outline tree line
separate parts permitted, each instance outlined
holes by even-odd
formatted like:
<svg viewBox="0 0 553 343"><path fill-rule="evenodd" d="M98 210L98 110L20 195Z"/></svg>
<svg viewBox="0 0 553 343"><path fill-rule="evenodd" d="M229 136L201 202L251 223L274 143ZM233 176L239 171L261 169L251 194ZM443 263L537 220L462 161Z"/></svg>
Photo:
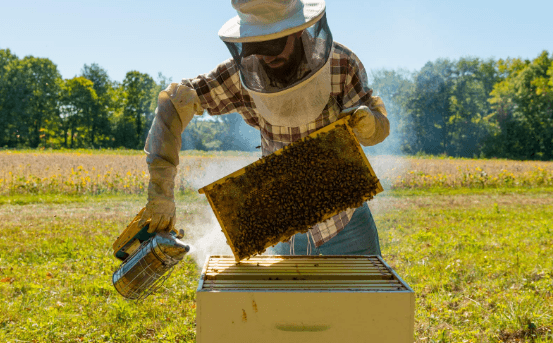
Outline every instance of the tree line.
<svg viewBox="0 0 553 343"><path fill-rule="evenodd" d="M122 82L111 80L105 70L96 64L84 65L79 76L63 80L56 66L50 59L27 56L20 59L8 49L0 49L0 147L9 148L119 148L142 149L154 116L159 92L172 81L159 73L156 81L148 74L129 70ZM195 118L184 133L182 149L215 150L251 150L246 141L232 138L233 134L241 125L238 113L212 121L203 121Z"/></svg>
<svg viewBox="0 0 553 343"><path fill-rule="evenodd" d="M553 160L553 56L544 51L532 61L515 58L482 60L478 58L463 58L454 61L442 59L427 63L420 71L412 72L401 70L379 70L371 73L371 82L376 94L382 96L390 114L391 129L396 131L380 148L397 147L402 153L413 154L417 153L463 157L491 157L517 159Z"/></svg>
<svg viewBox="0 0 553 343"><path fill-rule="evenodd" d="M421 70L413 72L402 70L377 70L370 73L371 85L375 95L382 96L388 110L392 133L385 142L372 148L374 153L399 152L409 154L426 154L465 157L495 157L517 159L553 160L553 58L545 50L534 60L461 58L457 60L441 59L427 63ZM7 49L0 49L0 147L12 148L41 147L64 148L121 148L142 149L157 106L157 94L172 81L159 73L156 81L149 74L129 71L122 82L111 80L105 70L96 64L84 65L79 76L69 79L62 79L55 64L48 59L29 56L20 59ZM259 143L259 134L243 122L239 114L235 113L210 120L195 117L183 134L183 149L212 150L253 150Z"/></svg>

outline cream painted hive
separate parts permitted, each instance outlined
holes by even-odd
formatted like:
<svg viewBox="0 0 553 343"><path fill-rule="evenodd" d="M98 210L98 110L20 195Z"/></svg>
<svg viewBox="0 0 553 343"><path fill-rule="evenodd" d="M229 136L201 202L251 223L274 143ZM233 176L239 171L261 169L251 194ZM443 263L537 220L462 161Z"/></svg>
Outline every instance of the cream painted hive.
<svg viewBox="0 0 553 343"><path fill-rule="evenodd" d="M196 317L197 343L299 342L303 343L342 342L413 342L415 293L379 256L255 256L248 260L237 263L233 256L210 256L204 266L197 291Z"/></svg>

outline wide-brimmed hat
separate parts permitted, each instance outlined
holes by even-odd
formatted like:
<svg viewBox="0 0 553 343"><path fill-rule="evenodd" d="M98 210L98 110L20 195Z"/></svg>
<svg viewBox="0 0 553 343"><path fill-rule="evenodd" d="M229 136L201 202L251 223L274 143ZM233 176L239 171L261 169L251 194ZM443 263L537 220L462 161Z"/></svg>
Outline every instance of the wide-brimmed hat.
<svg viewBox="0 0 553 343"><path fill-rule="evenodd" d="M231 0L232 5L236 10L238 15L223 25L218 34L223 41L230 42L255 42L280 38L309 27L322 18L325 12L325 4L324 0Z"/></svg>

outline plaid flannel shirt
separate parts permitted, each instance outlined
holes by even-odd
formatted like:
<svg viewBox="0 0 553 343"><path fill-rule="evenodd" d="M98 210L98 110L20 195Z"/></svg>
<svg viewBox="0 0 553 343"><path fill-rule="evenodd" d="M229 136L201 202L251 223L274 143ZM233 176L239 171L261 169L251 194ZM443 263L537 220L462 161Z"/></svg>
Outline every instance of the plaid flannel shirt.
<svg viewBox="0 0 553 343"><path fill-rule="evenodd" d="M313 132L336 121L339 115L343 109L364 105L369 106L373 89L369 89L366 72L361 62L353 52L341 44L334 42L331 60L331 95L328 103L318 118L312 122L298 127L287 127L272 125L263 119L257 110L247 90L243 88L240 81L238 67L232 58L218 65L216 69L207 74L201 75L193 79L183 79L180 83L194 89L199 97L203 108L211 115L220 115L237 112L242 116L246 123L260 131L261 139L262 155L266 156L278 150L291 143L307 136ZM349 222L355 210L350 208L314 226L309 230L317 248L338 234Z"/></svg>

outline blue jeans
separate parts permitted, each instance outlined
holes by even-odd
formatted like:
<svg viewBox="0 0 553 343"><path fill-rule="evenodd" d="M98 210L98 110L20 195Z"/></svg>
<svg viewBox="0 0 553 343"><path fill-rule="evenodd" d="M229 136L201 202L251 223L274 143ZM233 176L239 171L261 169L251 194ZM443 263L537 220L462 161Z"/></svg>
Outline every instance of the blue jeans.
<svg viewBox="0 0 553 343"><path fill-rule="evenodd" d="M377 229L370 211L367 204L363 202L363 205L356 209L349 223L333 238L319 247L315 247L313 239L311 235L298 233L294 237L294 255L307 255L308 243L308 239L311 244L310 255L381 255ZM268 254L279 255L291 255L291 244L281 242L273 247L267 249Z"/></svg>

